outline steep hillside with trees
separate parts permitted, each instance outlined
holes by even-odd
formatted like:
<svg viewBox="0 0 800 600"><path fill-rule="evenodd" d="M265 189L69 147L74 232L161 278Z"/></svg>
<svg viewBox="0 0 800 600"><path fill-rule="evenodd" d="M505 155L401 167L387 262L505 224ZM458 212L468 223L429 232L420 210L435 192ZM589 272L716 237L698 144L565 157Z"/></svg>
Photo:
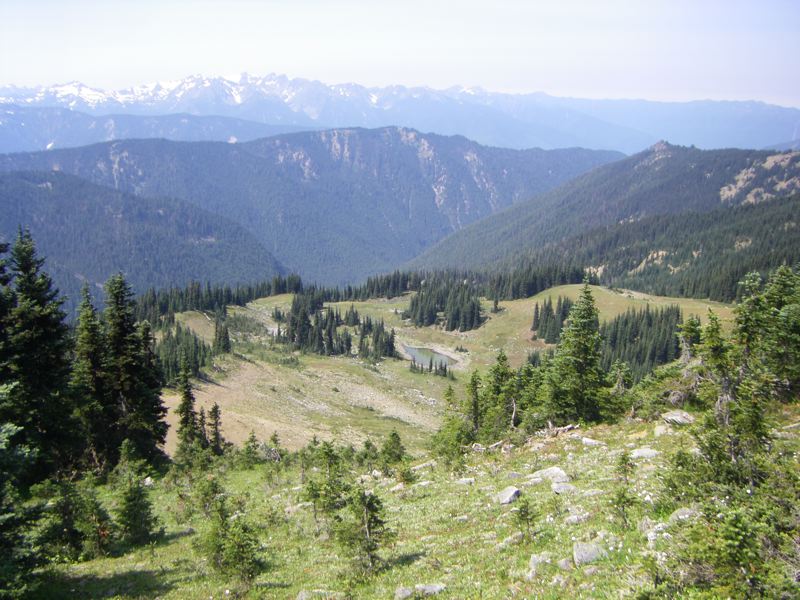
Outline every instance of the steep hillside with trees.
<svg viewBox="0 0 800 600"><path fill-rule="evenodd" d="M70 299L67 309L71 313L79 300L81 288L85 282L96 288L116 272L124 272L129 283L142 293L147 288L186 284L193 280L211 280L221 283L233 283L267 279L280 272L281 268L272 256L248 233L225 218L211 214L187 202L163 198L142 198L101 187L65 173L0 173L0 239L13 240L20 227L29 229L34 238L41 240L40 251L47 259L47 267L53 274L55 282Z"/></svg>
<svg viewBox="0 0 800 600"><path fill-rule="evenodd" d="M537 250L549 243L565 242L560 249L576 245L566 240L596 228L636 222L659 215L708 212L718 208L761 202L794 193L800 188L800 153L778 153L763 151L733 150L706 151L660 143L644 152L594 170L554 190L480 221L447 238L413 261L411 265L417 268L457 266L463 268L493 265L516 258L521 252Z"/></svg>
<svg viewBox="0 0 800 600"><path fill-rule="evenodd" d="M0 170L60 170L118 190L142 196L178 198L229 219L246 229L288 269L320 283L356 282L373 273L384 272L412 258L447 235L483 217L551 189L588 170L621 157L620 153L583 150L513 150L483 147L462 137L444 137L396 127L374 130L349 129L284 135L243 144L169 142L162 140L125 141L43 153L5 155L0 157Z"/></svg>

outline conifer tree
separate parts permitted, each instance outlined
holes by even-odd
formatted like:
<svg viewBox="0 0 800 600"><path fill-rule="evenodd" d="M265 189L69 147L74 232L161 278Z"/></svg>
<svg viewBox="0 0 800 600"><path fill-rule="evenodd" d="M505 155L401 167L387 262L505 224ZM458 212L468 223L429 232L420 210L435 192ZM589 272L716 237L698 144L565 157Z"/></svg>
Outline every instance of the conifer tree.
<svg viewBox="0 0 800 600"><path fill-rule="evenodd" d="M348 496L346 505L350 514L350 518L339 521L335 529L336 539L346 548L353 552L365 570L372 571L376 566L378 557L377 553L382 543L394 534L386 525L383 505L381 501L376 495L361 488L355 488Z"/></svg>
<svg viewBox="0 0 800 600"><path fill-rule="evenodd" d="M164 418L166 410L161 401L159 371L152 347L153 341L146 321L137 328L134 318L133 293L122 275L118 274L111 277L106 284L106 309L104 314L108 347L108 368L111 395L120 415L117 432L118 440L130 439L139 454L147 460L151 461L162 455L159 446L165 440L167 428Z"/></svg>
<svg viewBox="0 0 800 600"><path fill-rule="evenodd" d="M566 422L578 420L595 421L601 416L602 405L607 397L607 391L605 377L600 365L600 352L601 340L598 328L598 312L588 282L583 288L578 299L571 309L567 323L561 335L561 343L555 354L542 389L543 395L542 399L550 418L558 422Z"/></svg>
<svg viewBox="0 0 800 600"><path fill-rule="evenodd" d="M0 243L0 381L10 381L10 350L8 336L8 329L10 325L8 321L10 311L12 307L14 298L13 291L10 286L11 280L11 276L7 269L8 261L5 255L8 251L8 244Z"/></svg>
<svg viewBox="0 0 800 600"><path fill-rule="evenodd" d="M120 528L123 544L135 546L147 543L157 535L156 527L158 522L152 510L152 504L148 498L146 489L139 479L132 477L125 483L117 510L117 522Z"/></svg>
<svg viewBox="0 0 800 600"><path fill-rule="evenodd" d="M84 286L75 331L75 343L72 373L70 383L71 394L75 401L76 411L84 435L87 457L92 468L98 471L103 470L113 459L116 449L116 445L113 430L119 418L116 407L111 403L106 384L108 379L105 369L107 352L102 325L90 297L88 286Z"/></svg>
<svg viewBox="0 0 800 600"><path fill-rule="evenodd" d="M180 399L177 409L178 422L177 431L178 442L176 455L182 458L189 455L193 446L199 439L197 418L197 414L195 410L195 400L192 389L192 385L189 376L189 368L184 360L178 381L178 391Z"/></svg>
<svg viewBox="0 0 800 600"><path fill-rule="evenodd" d="M212 347L215 354L228 353L231 351L231 344L228 327L225 321L222 318L218 317L215 321L215 327L214 342Z"/></svg>
<svg viewBox="0 0 800 600"><path fill-rule="evenodd" d="M209 421L208 442L211 449L214 454L219 455L223 453L225 442L221 432L221 411L219 406L215 401L209 412Z"/></svg>
<svg viewBox="0 0 800 600"><path fill-rule="evenodd" d="M399 433L393 429L384 443L380 452L383 462L388 465L395 464L403 460L405 453L405 448L402 443Z"/></svg>
<svg viewBox="0 0 800 600"><path fill-rule="evenodd" d="M28 231L20 231L11 251L11 271L14 287L14 300L2 329L6 329L8 358L7 368L9 381L16 382L6 401L0 405L0 422L8 422L21 427L19 443L37 451L36 465L29 475L42 475L70 461L77 443L74 433L76 428L71 416L72 412L66 392L69 373L68 353L69 345L68 330L61 306L63 302L49 275L43 271L44 259L38 256L33 239Z"/></svg>

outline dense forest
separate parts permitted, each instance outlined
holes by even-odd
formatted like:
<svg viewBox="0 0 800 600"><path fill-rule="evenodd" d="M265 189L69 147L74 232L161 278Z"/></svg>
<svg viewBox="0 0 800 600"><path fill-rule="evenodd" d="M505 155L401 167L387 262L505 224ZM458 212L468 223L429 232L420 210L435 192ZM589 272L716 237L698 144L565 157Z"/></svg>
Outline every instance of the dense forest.
<svg viewBox="0 0 800 600"><path fill-rule="evenodd" d="M739 282L748 272L759 271L764 275L777 264L795 264L800 261L800 230L796 216L800 210L800 195L785 198L774 198L767 202L730 208L719 208L710 212L654 216L632 223L626 223L593 230L565 241L533 252L506 265L509 270L520 269L520 262L537 265L561 259L573 261L596 273L604 285L633 289L657 295L704 298L731 302L740 292Z"/></svg>
<svg viewBox="0 0 800 600"><path fill-rule="evenodd" d="M114 273L124 272L128 282L138 290L188 284L193 280L208 280L226 284L268 279L284 270L252 235L223 216L216 216L188 202L166 198L143 198L96 185L62 172L0 174L0 240L12 241L20 227L27 227L36 240L43 255L47 257L47 268L59 288L68 297L64 308L70 317L74 318L82 287L86 282L94 289L101 289L104 282Z"/></svg>

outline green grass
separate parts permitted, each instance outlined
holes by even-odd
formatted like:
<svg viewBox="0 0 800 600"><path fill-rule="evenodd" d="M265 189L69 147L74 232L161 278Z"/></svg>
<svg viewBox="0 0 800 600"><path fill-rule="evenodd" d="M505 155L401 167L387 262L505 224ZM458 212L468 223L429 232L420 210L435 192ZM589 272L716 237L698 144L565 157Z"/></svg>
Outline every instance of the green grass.
<svg viewBox="0 0 800 600"><path fill-rule="evenodd" d="M397 541L380 552L387 566L365 581L353 581L350 561L333 541L319 534L310 509L300 507L300 472L292 467L271 478L267 465L244 471L222 466L217 473L231 493L247 497L247 516L257 527L269 568L245 595L249 598L295 598L300 590L320 589L351 593L353 598L392 598L397 587L425 583L446 583L445 598L616 598L628 595L648 582L644 565L648 542L635 526L644 517L663 521L670 512L655 508L660 495L659 476L671 451L693 445L685 429L656 437L652 422L600 426L553 438L534 439L532 446L516 448L509 454L470 454L464 474L453 474L440 466L418 472L419 480L432 482L426 487L409 487L399 492L388 491L397 483L392 479L375 479L367 484L385 503L389 525L397 532ZM118 557L53 568L39 598L154 598L194 599L223 598L226 590L236 590L236 584L213 573L193 545L207 523L200 515L180 519L179 502L164 481L157 481L151 495L167 533L165 541ZM616 484L613 472L618 453L624 448L647 446L662 452L654 460L637 460L632 486L639 502L630 515L633 526L627 529L611 515L610 500ZM519 531L513 517L515 505L501 506L492 498L496 492L511 484L517 485L539 514L535 537L499 550L496 544ZM554 563L571 555L573 541L599 540L610 552L590 569L584 567L562 572ZM555 496L547 482L522 487L528 474L551 465L562 467L578 490L573 496ZM554 560L528 582L525 577L531 553L550 552ZM782 408L781 422L797 422L800 411L796 406ZM577 513L589 515L584 522L567 526L563 519ZM780 440L790 452L799 450L797 432L788 440ZM598 448L582 445L581 435L606 443ZM466 486L455 483L458 477L473 477L476 483ZM523 477L510 480L509 473L520 473Z"/></svg>
<svg viewBox="0 0 800 600"><path fill-rule="evenodd" d="M50 568L38 598L206 599L232 597L295 599L300 591L318 589L345 593L354 598L393 598L396 587L427 583L446 583L445 598L615 598L630 595L647 583L647 541L635 526L644 517L663 521L670 511L659 507L659 477L672 451L693 447L688 431L676 428L657 438L653 424L639 421L600 426L553 438L536 438L509 453L469 454L464 472L456 475L441 465L417 472L417 479L431 484L390 491L398 482L392 478L371 479L365 484L384 500L389 526L398 533L395 541L380 551L386 566L368 579L354 579L352 564L339 546L319 529L309 508L297 507L301 502L301 473L296 466L276 472L267 464L245 471L223 462L213 470L231 494L246 497L247 517L255 524L269 567L247 591L212 571L194 545L208 523L201 515L184 516L176 490L160 479L150 492L167 536L162 541L120 556ZM441 399L449 380L409 372L407 361L386 359L374 365L353 358L306 355L252 339L235 343L236 355L218 357L209 373L211 381L197 386L198 403L207 408L213 400L222 406L225 434L239 442L254 428L263 440L275 429L288 447L299 448L312 436L358 445L368 436L379 444L392 429L398 430L416 465L430 458L425 449L441 415ZM354 303L361 314L381 318L397 330L399 341L450 353L459 359L454 386L460 395L471 368L485 369L503 347L518 365L532 346L529 329L534 304L549 295L574 297L580 286L562 286L529 299L501 303L501 312L491 315L479 330L463 333L411 327L399 317L409 298ZM661 452L654 460L638 460L632 486L639 501L631 513L632 527L625 529L614 516L610 504L615 487L614 466L620 450L648 446ZM732 307L697 301L644 296L594 289L602 320L634 307L679 303L685 312L704 315L709 304L727 320ZM516 533L515 505L499 506L493 495L511 484L519 486L538 514L535 536L499 550L498 543ZM562 570L554 563L571 555L572 543L600 539L610 553L590 568ZM573 496L556 496L547 482L523 487L527 475L548 466L561 466L577 490ZM290 295L260 300L233 310L272 328L272 308L289 309ZM554 560L529 581L526 577L531 553L549 552ZM203 314L183 314L182 321L205 336L209 331ZM798 422L800 408L789 405L775 419L778 424ZM799 447L796 428L779 441L794 453ZM587 514L587 519L574 525L563 522L571 514ZM599 448L583 445L581 435L604 442ZM101 496L110 509L116 499L108 488ZM474 477L474 485L458 485L459 477ZM365 474L366 468L350 472L352 478ZM469 349L466 354L454 352L457 345Z"/></svg>

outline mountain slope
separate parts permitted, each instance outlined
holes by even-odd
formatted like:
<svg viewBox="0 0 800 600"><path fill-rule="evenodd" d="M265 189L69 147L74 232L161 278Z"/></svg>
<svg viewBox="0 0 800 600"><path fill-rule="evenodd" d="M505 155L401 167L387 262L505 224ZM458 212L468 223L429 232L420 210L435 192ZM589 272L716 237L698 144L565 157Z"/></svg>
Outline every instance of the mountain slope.
<svg viewBox="0 0 800 600"><path fill-rule="evenodd" d="M306 129L300 126L286 125L273 125L227 117L178 114L148 116L119 114L115 115L95 116L64 108L48 107L23 107L11 105L0 107L0 153L36 151L80 146L119 139L159 138L181 141L212 141L239 142Z"/></svg>
<svg viewBox="0 0 800 600"><path fill-rule="evenodd" d="M151 286L163 287L185 284L192 280L231 283L266 279L282 271L276 260L239 226L185 202L163 198L141 198L102 187L62 173L16 173L0 174L0 239L13 240L19 227L29 227L40 253L47 258L46 268L52 273L60 289L69 296L73 306L84 281L98 289L108 277L118 271L123 271L129 281L139 293Z"/></svg>
<svg viewBox="0 0 800 600"><path fill-rule="evenodd" d="M605 227L624 222L633 222L655 215L710 211L720 207L756 202L800 191L800 153L778 153L763 151L729 150L706 151L660 143L645 152L594 170L554 190L488 218L450 236L413 261L411 265L418 268L456 267L472 268L495 264L520 253L539 249L550 243L562 241L597 227Z"/></svg>
<svg viewBox="0 0 800 600"><path fill-rule="evenodd" d="M238 81L198 76L113 91L91 88L78 82L35 88L0 87L0 103L28 106L55 106L99 114L119 113L149 115L181 112L197 115L219 115L268 123L306 126L353 127L403 126L443 134L460 134L484 144L518 148L538 147L549 148L569 147L606 148L634 154L661 139L708 148L742 147L761 148L800 137L800 110L753 102L655 102L639 100L590 100L556 97L541 93L523 94L492 93L478 88L457 87L444 90L396 85L382 88L348 84L327 85L321 82L272 74L261 77L244 75Z"/></svg>
<svg viewBox="0 0 800 600"><path fill-rule="evenodd" d="M424 135L409 129L389 128L374 130L353 129L289 134L242 144L169 142L162 140L125 141L39 153L0 156L0 170L60 170L106 186L143 196L178 197L237 222L253 234L281 263L309 280L328 283L355 282L370 274L385 271L407 261L453 231L522 200L551 189L592 168L620 158L619 153L578 149L547 151L536 149L522 151L483 147L464 138Z"/></svg>
<svg viewBox="0 0 800 600"><path fill-rule="evenodd" d="M782 264L792 265L800 262L800 195L760 203L718 208L710 212L651 216L636 222L595 229L531 253L522 259L533 264L551 263L567 260L587 267L600 278L601 283L616 288L629 288L652 294L711 299L721 301L733 301L739 291L738 284L748 272L757 271L764 273ZM512 263L518 267L521 261L517 256Z"/></svg>

